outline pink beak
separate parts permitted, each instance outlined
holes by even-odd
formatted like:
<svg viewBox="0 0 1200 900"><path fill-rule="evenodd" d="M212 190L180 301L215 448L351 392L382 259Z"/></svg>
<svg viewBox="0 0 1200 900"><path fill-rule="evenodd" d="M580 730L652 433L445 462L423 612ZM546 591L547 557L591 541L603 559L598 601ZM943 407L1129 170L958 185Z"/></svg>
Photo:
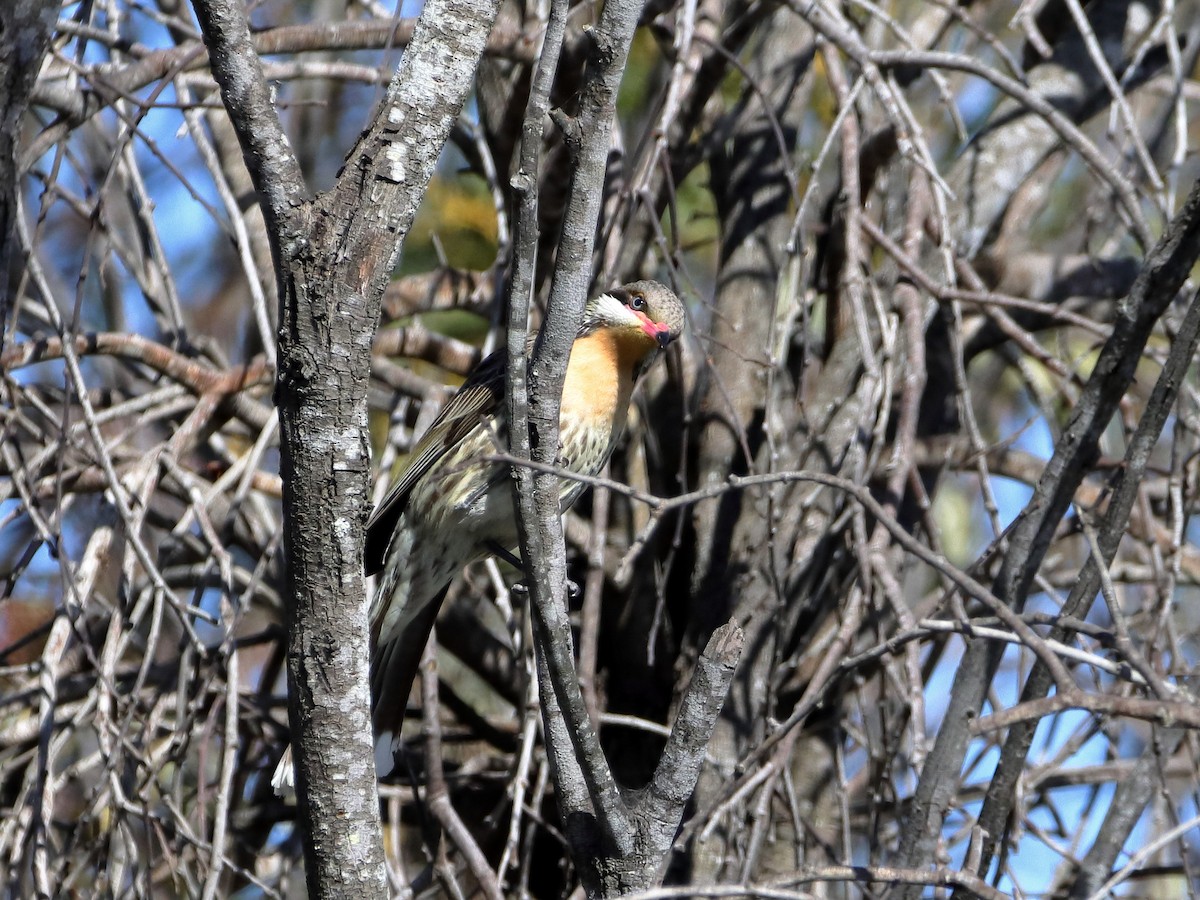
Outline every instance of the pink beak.
<svg viewBox="0 0 1200 900"><path fill-rule="evenodd" d="M664 349L669 345L673 337L669 326L665 323L656 323L643 313L637 312L638 317L642 320L642 328L648 335L656 340L661 348Z"/></svg>

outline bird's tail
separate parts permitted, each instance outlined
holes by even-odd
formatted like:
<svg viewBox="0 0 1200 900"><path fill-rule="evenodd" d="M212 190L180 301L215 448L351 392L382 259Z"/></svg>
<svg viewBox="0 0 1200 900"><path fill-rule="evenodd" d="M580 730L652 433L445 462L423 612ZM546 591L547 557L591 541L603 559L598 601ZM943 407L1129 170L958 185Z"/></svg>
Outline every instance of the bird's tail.
<svg viewBox="0 0 1200 900"><path fill-rule="evenodd" d="M293 795L295 790L295 770L292 745L288 743L272 777L272 786L276 797L284 798Z"/></svg>
<svg viewBox="0 0 1200 900"><path fill-rule="evenodd" d="M371 664L372 719L377 742L376 760L379 777L388 774L393 767L391 751L397 744L406 711L408 699L419 668L422 656L448 588L447 586L409 621L393 639L374 648ZM386 737L381 747L378 740Z"/></svg>
<svg viewBox="0 0 1200 900"><path fill-rule="evenodd" d="M373 648L370 672L372 703L372 715L376 752L377 775L381 777L390 773L409 697L425 647L448 589L448 585L408 622L393 639ZM289 743L272 776L272 787L278 797L290 796L295 790L295 775L293 749Z"/></svg>

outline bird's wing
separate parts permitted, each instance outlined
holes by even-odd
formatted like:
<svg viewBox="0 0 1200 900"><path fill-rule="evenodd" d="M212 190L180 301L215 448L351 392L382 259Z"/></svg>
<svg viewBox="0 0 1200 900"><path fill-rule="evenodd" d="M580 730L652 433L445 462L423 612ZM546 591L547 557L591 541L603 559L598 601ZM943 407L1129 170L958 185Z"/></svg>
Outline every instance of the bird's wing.
<svg viewBox="0 0 1200 900"><path fill-rule="evenodd" d="M368 522L365 543L365 569L367 574L374 574L382 570L386 553L399 518L404 510L413 487L440 459L480 424L481 419L495 413L501 406L504 395L508 353L502 348L489 355L470 374L457 393L449 400L415 448L399 479L373 513Z"/></svg>

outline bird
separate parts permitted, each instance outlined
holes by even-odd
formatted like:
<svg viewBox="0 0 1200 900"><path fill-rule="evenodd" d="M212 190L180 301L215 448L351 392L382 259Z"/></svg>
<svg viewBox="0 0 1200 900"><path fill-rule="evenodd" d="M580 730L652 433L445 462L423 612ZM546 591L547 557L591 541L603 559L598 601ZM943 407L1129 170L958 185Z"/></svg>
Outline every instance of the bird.
<svg viewBox="0 0 1200 900"><path fill-rule="evenodd" d="M366 573L379 575L370 611L372 720L376 734L397 735L425 645L453 577L467 565L518 545L517 519L509 464L492 459L505 440L507 350L501 349L488 356L471 372L416 445L402 473L368 521L364 557ZM656 357L681 335L686 321L683 303L670 288L656 281L636 281L598 294L587 302L570 354L562 390L558 466L575 475L594 476L604 468L623 430L634 385ZM578 479L562 478L559 491L560 509L567 510L586 487Z"/></svg>
<svg viewBox="0 0 1200 900"><path fill-rule="evenodd" d="M370 680L378 775L387 775L421 657L447 590L458 571L497 552L512 551L519 541L510 465L494 458L505 442L507 349L499 349L477 364L416 444L397 480L368 520L364 545L365 574L378 576L370 610ZM657 357L684 332L686 318L684 304L667 285L644 279L601 292L588 300L570 353L562 391L558 466L573 475L595 476L603 469L623 431L634 386ZM577 479L563 477L559 489L560 508L565 512L587 486ZM290 751L278 766L274 780L277 794L292 783Z"/></svg>

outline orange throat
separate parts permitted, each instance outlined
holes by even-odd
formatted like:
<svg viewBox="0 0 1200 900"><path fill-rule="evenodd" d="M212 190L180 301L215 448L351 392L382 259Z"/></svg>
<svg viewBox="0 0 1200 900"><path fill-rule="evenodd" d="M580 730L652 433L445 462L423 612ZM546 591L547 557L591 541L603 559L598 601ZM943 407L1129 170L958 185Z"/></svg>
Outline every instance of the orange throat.
<svg viewBox="0 0 1200 900"><path fill-rule="evenodd" d="M623 427L634 382L635 369L655 347L654 341L641 331L623 331L615 329L601 329L591 334L577 339L572 346L563 392L562 416L581 420L595 427L608 427L615 433Z"/></svg>

